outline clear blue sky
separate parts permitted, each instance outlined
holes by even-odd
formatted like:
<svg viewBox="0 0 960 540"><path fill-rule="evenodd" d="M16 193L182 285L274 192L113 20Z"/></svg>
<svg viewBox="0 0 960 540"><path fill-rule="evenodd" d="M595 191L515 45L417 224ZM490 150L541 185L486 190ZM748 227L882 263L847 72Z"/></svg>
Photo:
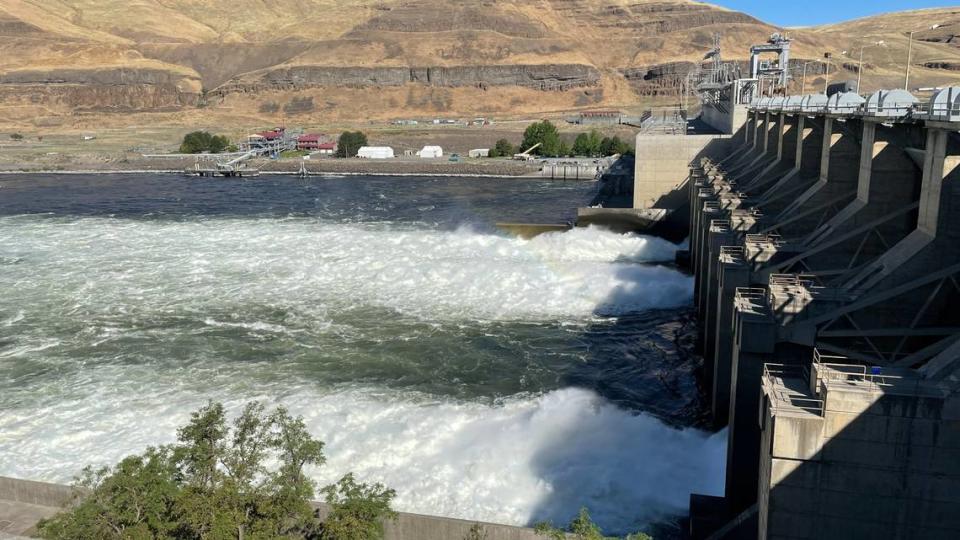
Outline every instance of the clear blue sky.
<svg viewBox="0 0 960 540"><path fill-rule="evenodd" d="M780 26L804 26L833 23L886 12L938 7L960 6L960 0L777 0L704 0L712 3L747 13L766 22Z"/></svg>

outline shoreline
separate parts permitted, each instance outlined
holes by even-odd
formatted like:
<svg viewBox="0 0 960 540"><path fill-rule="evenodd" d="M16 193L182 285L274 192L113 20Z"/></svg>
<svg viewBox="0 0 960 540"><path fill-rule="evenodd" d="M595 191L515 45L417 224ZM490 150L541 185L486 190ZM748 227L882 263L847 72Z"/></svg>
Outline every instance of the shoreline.
<svg viewBox="0 0 960 540"><path fill-rule="evenodd" d="M530 175L515 175L490 173L426 172L422 173L410 172L392 172L326 171L309 173L305 178L320 177L354 176L405 177L437 177L518 179L543 180L574 182L594 182L594 180L556 179ZM85 175L155 174L172 175L181 175L187 178L200 178L195 175L187 174L184 170L130 169L121 169L105 170L101 169L79 170L4 170L0 171L0 176L19 176L39 174L72 176ZM300 172L294 171L260 171L259 176L298 176ZM250 180L255 180L258 176L246 177L208 177L222 180L232 178Z"/></svg>

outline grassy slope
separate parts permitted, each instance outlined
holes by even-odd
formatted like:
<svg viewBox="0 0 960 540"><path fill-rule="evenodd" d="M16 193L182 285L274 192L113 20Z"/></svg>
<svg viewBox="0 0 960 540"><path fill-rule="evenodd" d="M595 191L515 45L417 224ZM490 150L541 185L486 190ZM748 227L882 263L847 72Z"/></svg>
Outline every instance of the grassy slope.
<svg viewBox="0 0 960 540"><path fill-rule="evenodd" d="M539 115L585 107L608 106L632 109L643 105L620 72L624 68L682 60L696 62L711 45L713 33L721 32L724 58L747 58L747 45L765 40L776 28L715 6L683 0L521 0L490 2L463 0L269 0L0 0L0 24L19 23L21 30L0 33L0 72L19 69L112 68L120 67L164 69L195 82L216 85L230 77L283 64L367 66L575 63L592 64L603 72L602 89L543 93L514 87L491 90L417 87L388 89L337 89L300 92L315 98L316 112L291 121L329 122L443 114ZM924 29L935 23L960 27L960 9L947 8L894 14L821 27L792 30L794 58L818 58L827 50L843 61L843 49L855 58L859 42L884 39L886 47L867 49L864 88L898 85L905 59L907 29ZM285 119L282 114L260 115L258 106L267 100L286 104L295 93L276 92L266 96L233 96L206 109L157 114L158 123L175 123L208 120L242 126ZM917 42L914 52L915 65L933 61L960 63L960 48L944 43ZM914 68L914 81L919 85L960 81L960 72ZM60 115L69 111L63 108L40 111L15 111L13 122L28 122L33 115ZM114 122L97 117L81 117L60 123ZM226 62L234 48L251 61ZM712 23L716 17L737 17Z"/></svg>

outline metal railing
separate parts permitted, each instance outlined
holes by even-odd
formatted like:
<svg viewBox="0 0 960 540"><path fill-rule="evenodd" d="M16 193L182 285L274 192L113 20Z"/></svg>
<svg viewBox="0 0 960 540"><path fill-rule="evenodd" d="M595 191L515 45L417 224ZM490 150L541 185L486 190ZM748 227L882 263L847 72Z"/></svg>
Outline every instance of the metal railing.
<svg viewBox="0 0 960 540"><path fill-rule="evenodd" d="M785 379L795 379L800 381L804 384L808 383L810 376L808 368L804 366L768 363L763 366L763 383L770 398L769 405L774 412L787 409L800 410L822 417L825 406L824 400L817 396L812 396L805 394L799 394L780 383Z"/></svg>
<svg viewBox="0 0 960 540"><path fill-rule="evenodd" d="M877 366L869 366L864 364L852 363L847 357L823 354L815 347L813 364L816 368L817 378L816 385L819 390L822 383L833 383L850 384L878 391L895 387L917 387L920 382L919 378L909 378L899 375L884 373L884 368Z"/></svg>
<svg viewBox="0 0 960 540"><path fill-rule="evenodd" d="M830 103L817 107L812 107L807 104L751 104L750 108L757 111L778 111L794 113L802 112L812 114L824 113L854 116L884 116L893 119L944 119L948 121L960 121L960 103L956 103L956 98L960 96L954 96L952 91L948 91L947 102L895 103L891 105L876 105L868 102L860 103Z"/></svg>
<svg viewBox="0 0 960 540"><path fill-rule="evenodd" d="M780 235L772 234L747 234L745 238L745 243L761 244L766 243L772 244L776 247L782 246L785 243Z"/></svg>

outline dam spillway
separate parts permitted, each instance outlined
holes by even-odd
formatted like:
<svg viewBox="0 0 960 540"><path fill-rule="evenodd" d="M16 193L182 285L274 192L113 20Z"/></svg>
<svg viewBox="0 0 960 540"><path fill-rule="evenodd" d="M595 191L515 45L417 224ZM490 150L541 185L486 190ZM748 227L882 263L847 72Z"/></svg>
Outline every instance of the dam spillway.
<svg viewBox="0 0 960 540"><path fill-rule="evenodd" d="M728 428L725 497L691 496L691 537L696 538L826 539L833 538L956 538L960 527L953 510L960 501L960 412L956 378L960 367L960 316L955 308L960 298L960 169L960 88L946 88L923 101L902 90L882 91L868 97L847 94L767 97L730 105L721 112L744 119L733 134L677 141L674 153L691 158L687 175L671 189L686 200L668 210L677 216L688 210L689 260L694 276L694 301L700 321L699 345L704 357L703 381L715 426ZM642 185L650 177L637 173L637 199L665 201L663 185ZM669 143L637 140L639 163L644 149Z"/></svg>

